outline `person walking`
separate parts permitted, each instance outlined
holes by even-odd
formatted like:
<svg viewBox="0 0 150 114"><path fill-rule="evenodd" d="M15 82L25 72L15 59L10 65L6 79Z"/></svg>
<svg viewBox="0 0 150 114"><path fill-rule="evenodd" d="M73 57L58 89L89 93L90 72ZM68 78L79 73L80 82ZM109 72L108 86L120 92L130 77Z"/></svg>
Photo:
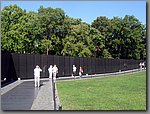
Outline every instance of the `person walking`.
<svg viewBox="0 0 150 114"><path fill-rule="evenodd" d="M142 69L145 69L145 62L142 62Z"/></svg>
<svg viewBox="0 0 150 114"><path fill-rule="evenodd" d="M52 79L53 70L53 66L51 64L49 68L48 67L49 75L49 79Z"/></svg>
<svg viewBox="0 0 150 114"><path fill-rule="evenodd" d="M37 64L36 67L34 70L34 77L35 87L39 87L40 85L40 73L42 70Z"/></svg>
<svg viewBox="0 0 150 114"><path fill-rule="evenodd" d="M75 78L76 71L77 69L75 65L73 65L73 69L72 78L74 76Z"/></svg>
<svg viewBox="0 0 150 114"><path fill-rule="evenodd" d="M80 78L82 78L83 69L80 65L79 74Z"/></svg>
<svg viewBox="0 0 150 114"><path fill-rule="evenodd" d="M140 66L140 71L142 71L142 63L140 61L139 68Z"/></svg>
<svg viewBox="0 0 150 114"><path fill-rule="evenodd" d="M58 69L56 65L54 65L53 70L53 75L54 83L56 80L56 76L58 72Z"/></svg>

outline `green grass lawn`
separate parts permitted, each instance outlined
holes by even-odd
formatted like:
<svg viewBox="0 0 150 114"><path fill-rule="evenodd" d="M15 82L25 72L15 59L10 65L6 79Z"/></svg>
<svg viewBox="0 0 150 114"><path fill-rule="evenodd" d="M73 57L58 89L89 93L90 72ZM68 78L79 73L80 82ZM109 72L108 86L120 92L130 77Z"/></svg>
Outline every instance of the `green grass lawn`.
<svg viewBox="0 0 150 114"><path fill-rule="evenodd" d="M59 96L60 101L64 110L146 110L146 72L140 72L138 73L129 74L125 74L118 76L113 76L101 78L94 78L77 80L63 81L58 81L57 84L57 88Z"/></svg>

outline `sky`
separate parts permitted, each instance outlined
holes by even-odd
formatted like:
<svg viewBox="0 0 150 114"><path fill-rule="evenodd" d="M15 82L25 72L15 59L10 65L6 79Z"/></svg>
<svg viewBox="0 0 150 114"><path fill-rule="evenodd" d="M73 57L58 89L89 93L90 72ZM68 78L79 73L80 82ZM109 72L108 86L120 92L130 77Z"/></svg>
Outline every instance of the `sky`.
<svg viewBox="0 0 150 114"><path fill-rule="evenodd" d="M111 19L114 17L124 18L125 15L134 15L141 23L146 24L146 0L130 1L120 1L116 0L118 1L1 1L1 10L5 7L3 6L7 6L11 5L16 4L22 8L24 11L24 9L27 11L32 11L37 12L40 6L42 6L46 8L48 7L57 8L61 8L63 11L64 9L65 14L73 18L81 18L83 22L85 22L91 24L97 17L101 16L105 16L110 19Z"/></svg>

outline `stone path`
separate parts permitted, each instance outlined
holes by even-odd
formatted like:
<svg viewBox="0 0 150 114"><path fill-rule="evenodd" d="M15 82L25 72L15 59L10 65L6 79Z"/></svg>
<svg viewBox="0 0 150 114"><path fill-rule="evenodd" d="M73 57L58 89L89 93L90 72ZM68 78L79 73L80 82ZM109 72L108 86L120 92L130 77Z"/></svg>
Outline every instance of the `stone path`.
<svg viewBox="0 0 150 114"><path fill-rule="evenodd" d="M55 92L56 96L55 98L56 100L54 102L54 93L53 89L52 80L45 78L46 79L41 79L40 84L41 84L39 88L36 87L35 89L34 85L34 81L33 79L27 80L19 80L1 88L1 110L57 110L61 109L60 104L61 106L59 99L57 90L57 86ZM139 72L138 68L134 70L132 70L126 71L113 73L101 74L89 75L83 76L82 80L83 79L88 78L95 78L107 76L122 74L137 72ZM72 77L61 77L56 80L69 80L80 79L78 75L76 78Z"/></svg>
<svg viewBox="0 0 150 114"><path fill-rule="evenodd" d="M44 80L41 80L40 82L41 84L39 88L37 86L35 89L34 84L34 80L24 81L23 80L17 81L12 84L11 84L6 87L1 88L1 109L4 110L54 110L54 104L52 86L52 81L48 79Z"/></svg>

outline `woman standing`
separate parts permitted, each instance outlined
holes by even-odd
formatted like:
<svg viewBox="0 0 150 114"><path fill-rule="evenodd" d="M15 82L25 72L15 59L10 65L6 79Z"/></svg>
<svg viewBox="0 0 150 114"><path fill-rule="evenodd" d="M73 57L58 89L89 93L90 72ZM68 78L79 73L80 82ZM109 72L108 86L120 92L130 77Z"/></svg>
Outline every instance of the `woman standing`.
<svg viewBox="0 0 150 114"><path fill-rule="evenodd" d="M80 65L79 74L80 78L82 78L83 69Z"/></svg>

